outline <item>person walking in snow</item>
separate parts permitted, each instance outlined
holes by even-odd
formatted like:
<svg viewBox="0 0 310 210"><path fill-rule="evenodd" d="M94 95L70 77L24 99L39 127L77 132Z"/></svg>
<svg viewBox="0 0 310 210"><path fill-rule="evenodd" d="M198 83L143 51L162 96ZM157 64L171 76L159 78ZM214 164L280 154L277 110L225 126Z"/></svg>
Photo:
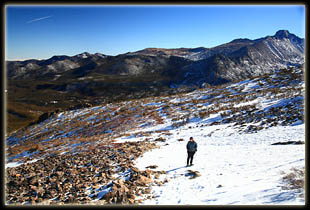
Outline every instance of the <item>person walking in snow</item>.
<svg viewBox="0 0 310 210"><path fill-rule="evenodd" d="M190 137L190 140L188 141L187 146L186 145L188 155L187 160L187 166L188 166L190 165L188 164L193 165L193 159L194 155L197 150L197 144L194 140L193 137Z"/></svg>

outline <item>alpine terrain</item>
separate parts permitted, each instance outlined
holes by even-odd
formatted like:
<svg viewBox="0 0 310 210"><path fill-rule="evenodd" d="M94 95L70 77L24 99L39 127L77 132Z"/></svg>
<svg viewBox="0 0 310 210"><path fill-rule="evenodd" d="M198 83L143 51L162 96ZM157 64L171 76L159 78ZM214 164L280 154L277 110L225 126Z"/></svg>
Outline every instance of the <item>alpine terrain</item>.
<svg viewBox="0 0 310 210"><path fill-rule="evenodd" d="M304 63L304 40L285 30L280 30L273 35L253 40L247 39L237 39L225 44L211 48L183 48L173 49L149 48L135 52L130 52L114 56L105 55L100 53L91 54L86 52L73 56L54 56L46 60L6 61L8 109L8 129L9 133L28 125L38 120L39 116L48 112L61 111L130 99L144 98L151 96L160 96L192 91L200 87L223 84L234 81L273 72L275 70L292 66L297 66Z"/></svg>
<svg viewBox="0 0 310 210"><path fill-rule="evenodd" d="M6 135L5 154L5 203L11 205L83 204L88 205L252 205L305 205L304 179L305 167L305 123L304 40L282 29L274 35L252 40L241 38L213 48L186 48L172 49L150 48L114 56L84 53L74 56L55 56L47 60L7 61L8 91L8 120L17 121L29 118L27 126L17 125ZM186 144L192 136L198 145L193 161L194 166L186 167Z"/></svg>

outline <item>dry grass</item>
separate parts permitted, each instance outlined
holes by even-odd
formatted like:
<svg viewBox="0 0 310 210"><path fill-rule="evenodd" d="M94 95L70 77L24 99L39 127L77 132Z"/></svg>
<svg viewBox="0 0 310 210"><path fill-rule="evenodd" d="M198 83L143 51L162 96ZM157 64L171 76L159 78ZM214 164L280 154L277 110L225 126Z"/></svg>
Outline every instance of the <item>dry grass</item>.
<svg viewBox="0 0 310 210"><path fill-rule="evenodd" d="M291 172L289 173L282 172L283 175L282 179L286 185L282 187L283 189L288 190L294 190L299 189L304 190L305 184L305 168L303 168L299 169L294 167L295 168L291 168Z"/></svg>

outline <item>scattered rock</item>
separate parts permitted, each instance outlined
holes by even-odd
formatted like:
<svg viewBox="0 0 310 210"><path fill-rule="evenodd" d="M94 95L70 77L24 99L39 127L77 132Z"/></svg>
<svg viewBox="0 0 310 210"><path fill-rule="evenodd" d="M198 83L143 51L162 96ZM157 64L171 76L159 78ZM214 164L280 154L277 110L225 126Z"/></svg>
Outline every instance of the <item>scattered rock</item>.
<svg viewBox="0 0 310 210"><path fill-rule="evenodd" d="M160 137L156 139L153 141L160 142L165 142L167 140L164 138Z"/></svg>
<svg viewBox="0 0 310 210"><path fill-rule="evenodd" d="M191 179L201 176L200 172L198 171L188 170L188 171L185 175L185 176L189 176L190 180Z"/></svg>
<svg viewBox="0 0 310 210"><path fill-rule="evenodd" d="M285 142L277 142L270 145L298 145L305 144L305 142L303 141L289 141Z"/></svg>
<svg viewBox="0 0 310 210"><path fill-rule="evenodd" d="M141 186L145 186L153 181L151 179L146 177L142 175L141 174L137 180L136 179L136 184Z"/></svg>
<svg viewBox="0 0 310 210"><path fill-rule="evenodd" d="M151 166L147 166L146 168L155 169L159 166L156 165L149 165Z"/></svg>

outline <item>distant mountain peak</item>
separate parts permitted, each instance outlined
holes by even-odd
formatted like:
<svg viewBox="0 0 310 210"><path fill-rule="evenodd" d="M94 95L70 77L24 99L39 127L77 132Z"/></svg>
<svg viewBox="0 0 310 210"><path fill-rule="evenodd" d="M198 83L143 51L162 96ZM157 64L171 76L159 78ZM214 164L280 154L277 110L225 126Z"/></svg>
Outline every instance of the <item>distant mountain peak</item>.
<svg viewBox="0 0 310 210"><path fill-rule="evenodd" d="M95 55L100 56L105 56L105 54L100 53L96 52L98 53L95 53Z"/></svg>
<svg viewBox="0 0 310 210"><path fill-rule="evenodd" d="M275 37L280 38L290 38L288 37L292 35L291 32L290 34L288 30L280 30L276 32Z"/></svg>
<svg viewBox="0 0 310 210"><path fill-rule="evenodd" d="M247 43L253 41L247 38L239 38L238 39L234 39L234 40L230 42L232 43Z"/></svg>
<svg viewBox="0 0 310 210"><path fill-rule="evenodd" d="M76 57L86 58L90 56L91 56L91 54L87 52L82 52L84 53L81 53L75 56L78 56Z"/></svg>

